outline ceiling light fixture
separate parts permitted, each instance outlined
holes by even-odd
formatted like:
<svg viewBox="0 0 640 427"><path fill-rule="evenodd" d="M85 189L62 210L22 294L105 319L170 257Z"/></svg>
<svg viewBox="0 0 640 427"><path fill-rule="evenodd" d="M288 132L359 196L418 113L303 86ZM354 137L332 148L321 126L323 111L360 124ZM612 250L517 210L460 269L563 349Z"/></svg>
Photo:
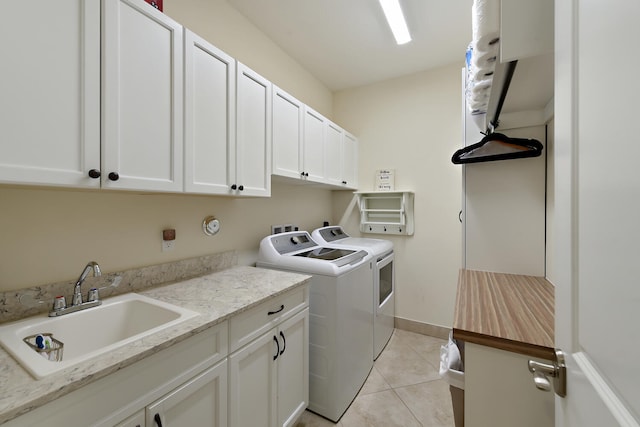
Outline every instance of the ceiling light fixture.
<svg viewBox="0 0 640 427"><path fill-rule="evenodd" d="M398 45L404 44L412 40L401 8L398 0L379 0L379 1L389 25Z"/></svg>

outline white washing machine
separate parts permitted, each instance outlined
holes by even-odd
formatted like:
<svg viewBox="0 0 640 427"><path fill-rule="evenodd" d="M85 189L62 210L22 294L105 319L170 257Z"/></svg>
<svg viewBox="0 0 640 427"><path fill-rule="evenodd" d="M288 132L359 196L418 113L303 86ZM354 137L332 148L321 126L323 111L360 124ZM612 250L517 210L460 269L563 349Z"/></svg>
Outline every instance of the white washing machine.
<svg viewBox="0 0 640 427"><path fill-rule="evenodd" d="M312 238L317 242L323 244L338 245L366 250L373 256L373 269L374 317L374 360L378 357L388 342L394 330L395 314L395 276L393 242L381 239L351 237L339 226L326 226L312 231Z"/></svg>
<svg viewBox="0 0 640 427"><path fill-rule="evenodd" d="M295 231L266 236L260 244L257 267L290 271L313 275L310 286L309 369L309 404L308 409L337 423L351 403L366 380L373 366L373 291L371 283L372 256L365 250L329 245L318 245L306 231Z"/></svg>

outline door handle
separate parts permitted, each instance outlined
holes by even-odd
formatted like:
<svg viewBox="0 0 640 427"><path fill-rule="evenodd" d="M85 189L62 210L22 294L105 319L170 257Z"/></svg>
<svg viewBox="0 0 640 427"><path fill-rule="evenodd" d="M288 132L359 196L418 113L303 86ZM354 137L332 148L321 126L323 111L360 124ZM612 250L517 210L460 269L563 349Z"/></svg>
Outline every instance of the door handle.
<svg viewBox="0 0 640 427"><path fill-rule="evenodd" d="M558 396L562 397L566 397L566 369L564 353L559 349L555 349L555 360L551 363L545 363L532 360L528 360L528 369L533 374L535 386L539 389L545 391L549 391L553 388ZM553 383L549 380L549 376L553 379Z"/></svg>

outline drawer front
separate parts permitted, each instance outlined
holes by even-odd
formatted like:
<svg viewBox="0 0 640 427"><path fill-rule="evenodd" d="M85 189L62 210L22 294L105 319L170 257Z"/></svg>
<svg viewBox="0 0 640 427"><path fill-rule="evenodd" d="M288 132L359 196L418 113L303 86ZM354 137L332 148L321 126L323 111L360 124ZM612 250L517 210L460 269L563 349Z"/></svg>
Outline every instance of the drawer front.
<svg viewBox="0 0 640 427"><path fill-rule="evenodd" d="M308 285L304 285L273 298L236 316L232 317L229 322L230 353L247 344L282 321L308 306L309 302L309 294Z"/></svg>

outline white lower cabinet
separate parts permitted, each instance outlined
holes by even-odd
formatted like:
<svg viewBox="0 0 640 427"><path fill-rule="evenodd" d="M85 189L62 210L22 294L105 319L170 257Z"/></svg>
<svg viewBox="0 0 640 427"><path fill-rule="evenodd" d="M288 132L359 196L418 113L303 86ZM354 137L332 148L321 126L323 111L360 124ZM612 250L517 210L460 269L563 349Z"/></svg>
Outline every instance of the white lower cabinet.
<svg viewBox="0 0 640 427"><path fill-rule="evenodd" d="M225 360L217 365L207 370L172 392L146 407L145 414L145 427L196 426L202 426L223 427L227 425L227 361Z"/></svg>
<svg viewBox="0 0 640 427"><path fill-rule="evenodd" d="M309 399L309 388L308 384L309 372L309 309L307 308L290 319L283 322L278 329L278 337L281 341L277 363L277 426L294 426L308 405Z"/></svg>
<svg viewBox="0 0 640 427"><path fill-rule="evenodd" d="M226 359L215 366L210 368L163 397L119 423L114 427L139 427L202 426L223 427L227 425L227 363Z"/></svg>
<svg viewBox="0 0 640 427"><path fill-rule="evenodd" d="M145 409L139 411L125 420L115 425L115 427L145 427Z"/></svg>
<svg viewBox="0 0 640 427"><path fill-rule="evenodd" d="M267 301L230 319L229 394L229 426L238 427L259 427L293 426L308 404L309 347L309 293L308 286L304 286Z"/></svg>
<svg viewBox="0 0 640 427"><path fill-rule="evenodd" d="M308 405L309 339L309 287L304 285L274 297L223 322L29 412L4 424L7 427L46 425L72 427L114 427L251 426L293 426Z"/></svg>
<svg viewBox="0 0 640 427"><path fill-rule="evenodd" d="M156 426L145 422L145 410L156 405L157 410L166 421L162 426L205 425L225 425L215 423L226 416L226 366L228 351L228 323L223 322L96 381L8 422L5 427L19 427L41 425L73 427ZM181 412L186 408L196 413L205 421L188 424L181 423ZM214 417L211 411L202 412L203 404L220 410Z"/></svg>
<svg viewBox="0 0 640 427"><path fill-rule="evenodd" d="M230 387L230 412L229 416L230 426L244 426L248 427L263 426L293 426L308 404L308 346L309 310L307 308L261 336L229 357Z"/></svg>
<svg viewBox="0 0 640 427"><path fill-rule="evenodd" d="M483 427L487 426L498 427L553 427L555 414L554 403L554 393L543 393L534 386L532 374L527 370L527 362L531 359L546 363L552 362L494 348L467 342L465 346L464 411L465 426L470 427Z"/></svg>

